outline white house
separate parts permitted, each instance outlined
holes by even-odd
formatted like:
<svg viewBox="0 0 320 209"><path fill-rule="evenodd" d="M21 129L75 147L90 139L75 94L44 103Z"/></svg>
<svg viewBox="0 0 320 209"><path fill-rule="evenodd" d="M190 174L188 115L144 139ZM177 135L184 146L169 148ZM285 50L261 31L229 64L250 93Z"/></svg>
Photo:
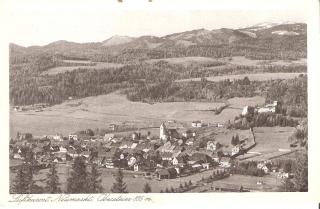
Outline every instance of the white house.
<svg viewBox="0 0 320 209"><path fill-rule="evenodd" d="M268 167L266 166L265 162L261 162L257 164L257 168L259 169L263 169L261 170L265 171L263 172L267 174L269 171Z"/></svg>
<svg viewBox="0 0 320 209"><path fill-rule="evenodd" d="M71 134L68 136L69 140L73 140L72 139L77 141L78 140L78 136L73 134Z"/></svg>
<svg viewBox="0 0 320 209"><path fill-rule="evenodd" d="M139 165L138 164L134 164L134 171L137 172L139 171Z"/></svg>
<svg viewBox="0 0 320 209"><path fill-rule="evenodd" d="M240 147L238 146L234 146L231 151L231 154L232 156L238 154L240 150Z"/></svg>
<svg viewBox="0 0 320 209"><path fill-rule="evenodd" d="M231 165L231 164L230 160L231 162L230 158L226 157L222 157L220 160L220 166L225 168L229 168Z"/></svg>
<svg viewBox="0 0 320 209"><path fill-rule="evenodd" d="M249 106L245 106L243 109L243 110L241 114L243 116L247 115L248 114L248 110Z"/></svg>
<svg viewBox="0 0 320 209"><path fill-rule="evenodd" d="M215 151L216 149L216 145L217 143L213 141L208 141L207 144L207 150L211 151Z"/></svg>
<svg viewBox="0 0 320 209"><path fill-rule="evenodd" d="M203 163L202 165L204 169L209 170L210 164L208 163Z"/></svg>
<svg viewBox="0 0 320 209"><path fill-rule="evenodd" d="M110 134L106 133L104 137L104 141L109 141L114 138L115 135L114 134Z"/></svg>
<svg viewBox="0 0 320 209"><path fill-rule="evenodd" d="M194 121L191 123L192 127L197 127L198 128L203 126L203 123L200 121Z"/></svg>
<svg viewBox="0 0 320 209"><path fill-rule="evenodd" d="M62 134L57 134L53 136L53 139L57 141L63 141L63 137Z"/></svg>
<svg viewBox="0 0 320 209"><path fill-rule="evenodd" d="M131 166L135 164L136 162L136 158L133 156L129 158L128 162L128 166Z"/></svg>

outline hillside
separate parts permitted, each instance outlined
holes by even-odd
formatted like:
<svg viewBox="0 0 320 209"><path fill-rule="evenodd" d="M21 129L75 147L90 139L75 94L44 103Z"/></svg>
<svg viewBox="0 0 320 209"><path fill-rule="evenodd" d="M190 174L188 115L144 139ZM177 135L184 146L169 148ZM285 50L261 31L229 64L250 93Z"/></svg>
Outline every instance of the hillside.
<svg viewBox="0 0 320 209"><path fill-rule="evenodd" d="M37 103L59 104L70 98L81 98L107 94L121 89L131 101L157 102L170 101L196 101L200 100L211 101L235 97L261 96L266 89L258 86L268 86L271 84L264 84L265 79L261 79L265 73L270 73L270 78L283 78L290 74L281 75L278 73L292 73L293 78L307 72L306 59L307 54L306 45L306 24L296 23L292 24L262 24L251 27L236 29L223 28L211 30L205 29L198 29L171 34L162 37L150 36L143 36L134 38L126 36L114 36L102 42L78 43L61 40L42 46L21 47L15 44L10 44L10 105L29 105ZM231 75L241 80L232 83L221 81L213 81L200 79L220 76L227 79ZM242 79L244 74L259 76L258 82L252 82L249 87ZM173 81L183 79L189 81L194 79L198 82L177 83ZM227 83L228 89L219 89L225 88Z"/></svg>

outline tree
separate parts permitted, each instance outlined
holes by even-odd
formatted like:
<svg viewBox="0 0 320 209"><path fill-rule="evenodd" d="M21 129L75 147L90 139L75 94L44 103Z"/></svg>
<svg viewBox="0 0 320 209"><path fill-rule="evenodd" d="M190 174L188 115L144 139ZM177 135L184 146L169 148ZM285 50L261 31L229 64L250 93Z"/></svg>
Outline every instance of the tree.
<svg viewBox="0 0 320 209"><path fill-rule="evenodd" d="M25 165L21 165L18 170L17 173L16 177L13 183L12 193L21 194L27 194L28 192L29 187L29 183L27 179L26 168L26 166Z"/></svg>
<svg viewBox="0 0 320 209"><path fill-rule="evenodd" d="M46 192L51 193L49 194L54 194L61 193L61 189L59 187L60 183L59 182L59 178L57 173L56 164L54 163L52 163L48 174L47 175L46 187L45 188Z"/></svg>
<svg viewBox="0 0 320 209"><path fill-rule="evenodd" d="M33 178L34 172L34 162L32 161L25 161L19 168L17 174L17 175L13 183L12 189L12 193L23 194L30 194L41 193L43 192L43 188L35 184L35 182Z"/></svg>
<svg viewBox="0 0 320 209"><path fill-rule="evenodd" d="M112 192L115 193L127 193L126 183L123 180L123 173L121 169L118 169L117 175L116 177L116 181L113 185L111 189Z"/></svg>
<svg viewBox="0 0 320 209"><path fill-rule="evenodd" d="M295 168L294 173L294 180L293 178L294 185L296 190L300 192L307 192L308 190L308 159L307 154L304 154L298 158Z"/></svg>
<svg viewBox="0 0 320 209"><path fill-rule="evenodd" d="M294 185L295 187L294 183L289 179L287 177L283 182L281 186L280 187L280 191L283 192L294 192L295 190Z"/></svg>
<svg viewBox="0 0 320 209"><path fill-rule="evenodd" d="M90 193L101 193L103 192L103 188L101 184L101 177L100 179L101 173L99 173L97 164L93 163L91 166L91 172L89 173L88 180L88 189Z"/></svg>
<svg viewBox="0 0 320 209"><path fill-rule="evenodd" d="M192 186L192 183L190 179L189 182L189 186Z"/></svg>
<svg viewBox="0 0 320 209"><path fill-rule="evenodd" d="M171 189L171 193L174 193L175 191L173 187L171 187L170 191Z"/></svg>
<svg viewBox="0 0 320 209"><path fill-rule="evenodd" d="M189 186L187 182L185 182L184 185L185 188L188 188Z"/></svg>
<svg viewBox="0 0 320 209"><path fill-rule="evenodd" d="M72 170L71 175L68 179L67 190L68 193L88 193L87 180L88 173L87 175L86 165L84 159L81 157L77 157L76 159L75 157L74 163L72 167Z"/></svg>
<svg viewBox="0 0 320 209"><path fill-rule="evenodd" d="M145 193L150 193L152 191L150 186L147 182L144 186L143 191Z"/></svg>
<svg viewBox="0 0 320 209"><path fill-rule="evenodd" d="M231 144L234 146L238 145L240 142L238 134L236 136L232 136Z"/></svg>

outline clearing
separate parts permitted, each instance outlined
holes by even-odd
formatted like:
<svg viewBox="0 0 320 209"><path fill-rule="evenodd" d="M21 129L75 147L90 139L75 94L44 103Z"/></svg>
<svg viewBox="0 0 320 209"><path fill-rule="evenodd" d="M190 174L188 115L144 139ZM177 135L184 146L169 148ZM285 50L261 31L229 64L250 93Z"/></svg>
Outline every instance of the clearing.
<svg viewBox="0 0 320 209"><path fill-rule="evenodd" d="M61 73L70 72L76 70L82 69L93 70L104 70L112 68L119 68L123 66L124 66L124 64L116 63L98 62L83 61L82 63L86 63L90 64L92 63L94 65L82 66L84 65L74 66L61 66L52 68L47 70L42 73L44 75L53 75ZM75 63L71 60L69 60L65 62L74 63ZM80 62L77 61L76 63L78 63Z"/></svg>

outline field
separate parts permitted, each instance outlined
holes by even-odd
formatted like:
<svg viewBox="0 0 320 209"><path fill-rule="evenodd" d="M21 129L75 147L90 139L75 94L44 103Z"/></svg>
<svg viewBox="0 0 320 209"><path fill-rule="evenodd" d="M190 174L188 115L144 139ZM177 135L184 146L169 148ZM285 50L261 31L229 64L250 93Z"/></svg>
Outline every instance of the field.
<svg viewBox="0 0 320 209"><path fill-rule="evenodd" d="M188 192L195 192L195 193L203 191L208 192L212 192L211 188L214 187L219 187L231 189L235 189L239 190L241 186L245 189L249 189L251 191L260 191L269 192L273 191L273 192L277 191L277 187L281 185L281 181L278 179L272 174L262 177L249 176L241 175L233 175L227 178L216 181L213 182L201 187L196 188ZM263 184L258 185L257 182L262 180Z"/></svg>
<svg viewBox="0 0 320 209"><path fill-rule="evenodd" d="M232 80L239 79L243 79L244 77L248 77L250 81L251 80L258 81L263 81L281 79L292 79L299 76L301 74L306 74L304 73L254 73L250 74L245 74L231 75L227 75L210 77L206 77L206 80L215 82L224 80L229 79L232 81ZM192 78L190 79L185 79L177 80L177 82L199 81L202 79L200 78Z"/></svg>
<svg viewBox="0 0 320 209"><path fill-rule="evenodd" d="M229 100L230 106L218 115L208 110L223 105L223 103L197 102L174 102L150 104L139 102L132 102L126 99L126 97L117 93L84 98L65 102L61 104L46 108L41 112L30 111L20 112L10 111L10 133L12 137L18 132L30 132L36 135L44 135L60 133L64 134L68 134L75 131L89 128L93 129L98 128L106 128L111 123L133 125L137 127L150 127L159 126L161 122L168 120L175 120L188 123L194 120L202 120L205 122L224 122L228 120L232 120L235 116L240 114L244 105L264 104L264 98L260 97L246 98L234 98Z"/></svg>
<svg viewBox="0 0 320 209"><path fill-rule="evenodd" d="M288 139L293 133L295 129L294 127L258 127L254 128L254 132L256 140L257 145L252 149L248 153L248 154L243 156L244 159L253 160L265 160L290 153L296 149L290 148L290 143Z"/></svg>
<svg viewBox="0 0 320 209"><path fill-rule="evenodd" d="M80 66L82 65L76 66L65 66L55 67L43 72L44 75L51 75L68 72L80 69L97 70L103 70L113 68L119 68L123 66L123 64L116 63L98 62L82 61L82 62L70 60L65 61L71 63L84 63L88 64L92 63L96 65L88 66Z"/></svg>
<svg viewBox="0 0 320 209"><path fill-rule="evenodd" d="M175 58L157 59L152 59L145 61L148 63L155 63L160 61L164 61L169 63L170 64L177 64L185 66L188 66L192 64L205 64L216 63L221 60L219 60L219 59L207 57L179 57Z"/></svg>
<svg viewBox="0 0 320 209"><path fill-rule="evenodd" d="M243 56L235 56L231 58L233 59L226 58L222 58L202 57L179 57L175 58L155 59L151 59L146 61L146 62L151 63L153 63L161 61L165 61L169 63L170 64L180 64L186 66L190 65L191 64L207 64L219 62L224 63L224 66L238 65L251 66L255 66L259 67L259 66L267 64L278 65L287 65L285 66L296 64L305 64L306 66L307 60L305 59L293 60L267 60L269 61L263 60L252 60L247 58Z"/></svg>

